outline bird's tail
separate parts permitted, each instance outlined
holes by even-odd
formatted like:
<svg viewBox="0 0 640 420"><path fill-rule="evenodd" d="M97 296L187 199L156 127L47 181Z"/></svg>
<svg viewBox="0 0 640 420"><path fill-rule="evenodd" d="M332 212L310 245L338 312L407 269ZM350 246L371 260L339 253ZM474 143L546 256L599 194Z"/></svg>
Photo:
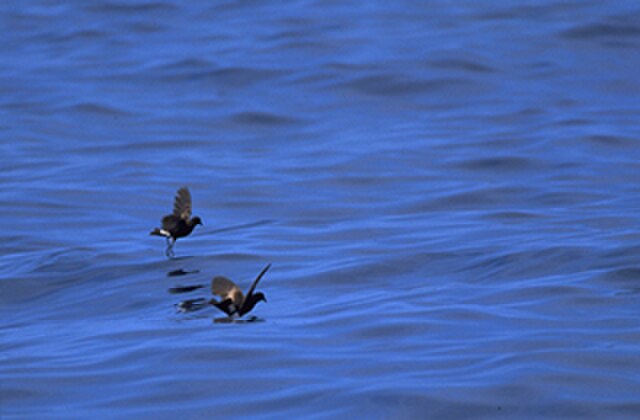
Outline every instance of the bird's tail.
<svg viewBox="0 0 640 420"><path fill-rule="evenodd" d="M150 235L156 236L160 236L164 237L168 236L164 234L160 228L154 228L150 233Z"/></svg>

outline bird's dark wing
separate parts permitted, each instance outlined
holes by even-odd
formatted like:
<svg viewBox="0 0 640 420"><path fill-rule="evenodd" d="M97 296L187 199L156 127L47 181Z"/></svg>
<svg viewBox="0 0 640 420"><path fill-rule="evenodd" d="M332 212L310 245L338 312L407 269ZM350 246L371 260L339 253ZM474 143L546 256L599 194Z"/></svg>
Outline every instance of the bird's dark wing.
<svg viewBox="0 0 640 420"><path fill-rule="evenodd" d="M258 283L271 266L271 264L266 265L254 281L246 296L248 297L253 295L253 293Z"/></svg>
<svg viewBox="0 0 640 420"><path fill-rule="evenodd" d="M238 308L233 302L231 299L225 299L219 302L214 299L211 299L209 303L216 307L230 316L238 312Z"/></svg>
<svg viewBox="0 0 640 420"><path fill-rule="evenodd" d="M162 229L165 231L170 232L170 233L175 231L181 219L172 214L173 215L168 215L162 218Z"/></svg>
<svg viewBox="0 0 640 420"><path fill-rule="evenodd" d="M192 214L192 200L190 192L187 187L183 187L178 190L175 199L174 204L173 215L186 221L188 221Z"/></svg>
<svg viewBox="0 0 640 420"><path fill-rule="evenodd" d="M222 301L229 300L235 305L239 308L241 307L244 301L244 296L241 290L234 282L227 278L222 276L216 276L212 281L212 293L220 297Z"/></svg>

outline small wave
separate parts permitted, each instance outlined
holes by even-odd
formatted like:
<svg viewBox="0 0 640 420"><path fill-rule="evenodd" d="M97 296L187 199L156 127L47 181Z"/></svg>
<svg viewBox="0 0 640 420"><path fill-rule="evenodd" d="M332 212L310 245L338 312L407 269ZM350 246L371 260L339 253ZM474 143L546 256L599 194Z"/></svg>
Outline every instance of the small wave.
<svg viewBox="0 0 640 420"><path fill-rule="evenodd" d="M92 154L110 152L118 152L125 150L131 152L156 151L178 151L187 148L195 149L205 147L212 144L207 140L184 139L180 141L165 141L161 140L143 141L135 143L129 143L124 146L118 143L109 143L93 145L82 145L74 149L79 153L87 153ZM137 164L147 167L147 163L142 163L138 160Z"/></svg>
<svg viewBox="0 0 640 420"><path fill-rule="evenodd" d="M300 120L267 112L241 112L233 115L232 120L241 124L257 125L268 126L278 126L294 124L300 122Z"/></svg>
<svg viewBox="0 0 640 420"><path fill-rule="evenodd" d="M251 84L275 78L281 74L281 72L276 70L255 68L251 67L225 67L207 73L206 77L217 81L224 85L243 86L247 86Z"/></svg>
<svg viewBox="0 0 640 420"><path fill-rule="evenodd" d="M627 282L640 286L640 267L634 266L630 266L632 267L627 267L609 270L599 276L601 280L609 281L618 283L622 282L626 283Z"/></svg>
<svg viewBox="0 0 640 420"><path fill-rule="evenodd" d="M90 29L80 29L78 30L72 30L65 34L61 39L62 40L69 41L90 42L94 42L97 40L109 38L110 34L108 32L100 30Z"/></svg>
<svg viewBox="0 0 640 420"><path fill-rule="evenodd" d="M508 156L503 156L501 157L495 157L476 159L465 160L457 165L459 168L477 171L479 170L484 171L518 171L535 169L539 166L531 158Z"/></svg>
<svg viewBox="0 0 640 420"><path fill-rule="evenodd" d="M516 187L488 188L478 188L455 191L441 195L433 199L429 205L439 209L474 209L507 206L513 207L514 203L520 202L523 197L530 197L533 189L523 186Z"/></svg>
<svg viewBox="0 0 640 420"><path fill-rule="evenodd" d="M166 26L157 22L136 22L127 26L132 30L132 32L141 34L158 33L166 30L167 28Z"/></svg>
<svg viewBox="0 0 640 420"><path fill-rule="evenodd" d="M178 7L173 4L165 2L142 2L138 3L132 2L110 1L92 5L90 8L91 11L103 13L116 13L121 14L142 13L165 12L174 12L179 9Z"/></svg>
<svg viewBox="0 0 640 420"><path fill-rule="evenodd" d="M632 140L632 139L619 136L608 135L604 134L594 134L586 137L587 141L600 145L615 147L622 147L624 146L635 147L636 141Z"/></svg>
<svg viewBox="0 0 640 420"><path fill-rule="evenodd" d="M90 102L85 102L72 105L62 108L63 111L68 112L75 112L87 114L91 114L105 116L128 116L133 114L129 112L122 109L111 106Z"/></svg>
<svg viewBox="0 0 640 420"><path fill-rule="evenodd" d="M450 58L448 59L436 60L428 63L431 67L444 69L449 70L457 70L478 73L491 73L496 71L495 69L487 65L474 61L462 59Z"/></svg>
<svg viewBox="0 0 640 420"><path fill-rule="evenodd" d="M344 86L363 94L379 96L394 96L411 95L420 92L428 92L445 89L456 88L469 84L471 82L461 79L446 78L430 80L424 80L416 79L405 76L399 76L387 74L381 74L362 77L350 82L347 82Z"/></svg>
<svg viewBox="0 0 640 420"><path fill-rule="evenodd" d="M214 68L215 64L209 60L193 57L187 57L167 62L157 65L151 70L156 71L183 72L204 71L208 71Z"/></svg>
<svg viewBox="0 0 640 420"><path fill-rule="evenodd" d="M623 39L635 39L640 37L640 27L637 23L615 22L600 22L583 25L579 25L567 30L561 32L561 36L568 39L583 40L600 40Z"/></svg>
<svg viewBox="0 0 640 420"><path fill-rule="evenodd" d="M543 214L531 212L532 211L519 211L513 210L511 211L499 211L486 213L483 217L485 218L502 222L523 222L532 219L538 218L542 218L545 216Z"/></svg>

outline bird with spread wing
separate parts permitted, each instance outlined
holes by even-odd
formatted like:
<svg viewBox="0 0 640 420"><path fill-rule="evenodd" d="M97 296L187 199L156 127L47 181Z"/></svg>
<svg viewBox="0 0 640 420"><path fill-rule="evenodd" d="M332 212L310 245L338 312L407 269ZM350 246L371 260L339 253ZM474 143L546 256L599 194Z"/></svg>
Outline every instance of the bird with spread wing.
<svg viewBox="0 0 640 420"><path fill-rule="evenodd" d="M174 202L173 213L162 218L162 227L153 229L149 235L161 236L166 238L167 246L165 253L168 258L175 257L174 249L174 245L177 239L187 236L192 232L196 225L203 225L202 221L198 216L192 217L192 200L190 192L187 187L182 187L177 192Z"/></svg>
<svg viewBox="0 0 640 420"><path fill-rule="evenodd" d="M213 294L218 296L221 300L212 299L209 303L226 313L229 317L242 316L250 312L259 301L267 301L265 296L262 292L254 293L258 283L271 266L269 263L260 273L254 281L246 295L242 291L234 282L227 278L222 276L216 276L212 281L211 288Z"/></svg>

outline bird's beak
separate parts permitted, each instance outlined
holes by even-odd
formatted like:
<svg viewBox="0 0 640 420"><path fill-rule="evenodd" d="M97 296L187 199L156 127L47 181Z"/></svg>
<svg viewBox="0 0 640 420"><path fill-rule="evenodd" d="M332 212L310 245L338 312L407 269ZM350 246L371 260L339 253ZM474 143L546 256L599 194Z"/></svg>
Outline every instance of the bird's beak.
<svg viewBox="0 0 640 420"><path fill-rule="evenodd" d="M265 296L264 299L265 303L267 303L268 302Z"/></svg>

